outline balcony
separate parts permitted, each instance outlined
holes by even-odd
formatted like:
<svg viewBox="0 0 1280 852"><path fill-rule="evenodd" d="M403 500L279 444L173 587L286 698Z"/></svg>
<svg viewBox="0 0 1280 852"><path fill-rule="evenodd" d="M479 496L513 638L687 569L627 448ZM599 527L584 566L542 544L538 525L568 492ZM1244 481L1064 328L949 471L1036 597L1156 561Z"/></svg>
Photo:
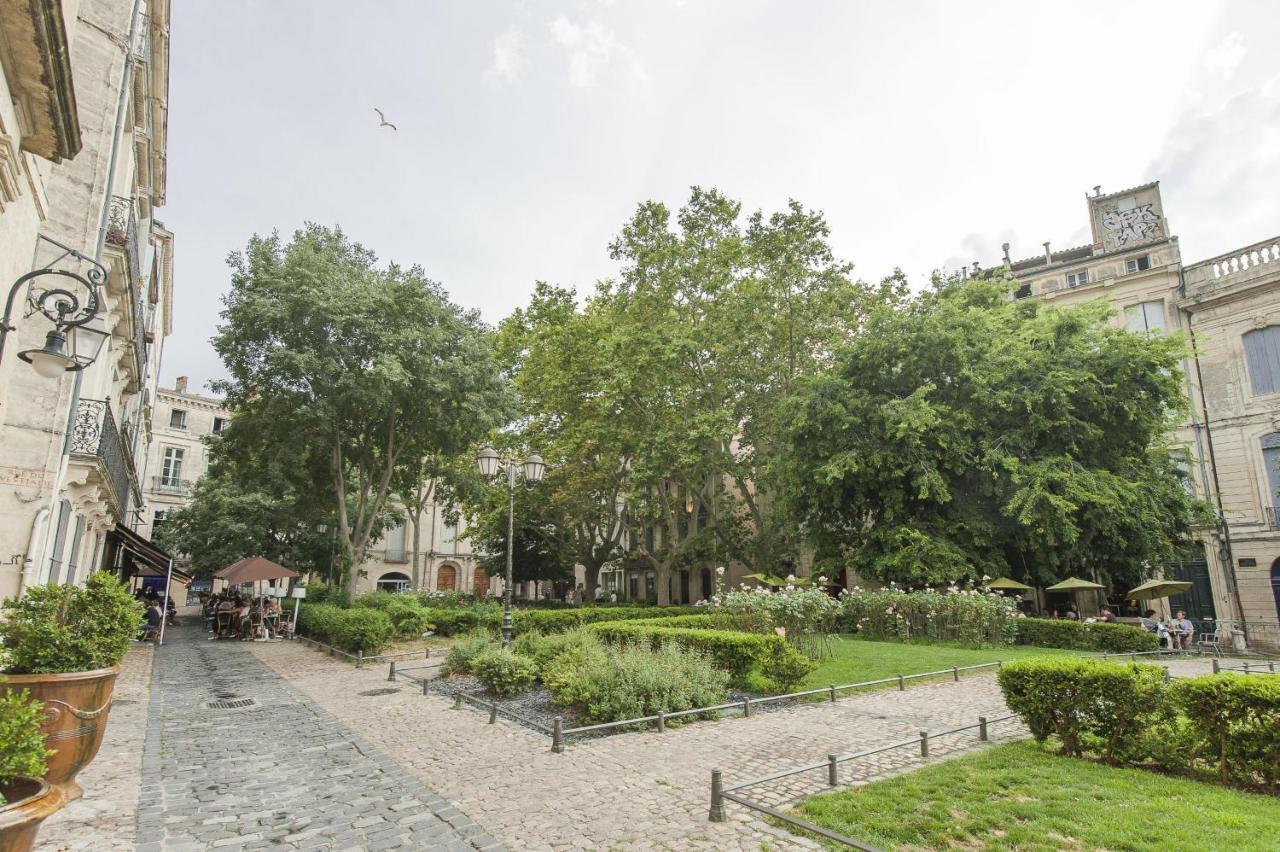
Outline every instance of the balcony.
<svg viewBox="0 0 1280 852"><path fill-rule="evenodd" d="M1280 235L1185 268L1184 275L1186 298L1192 302L1203 301L1220 296L1226 291L1238 291L1242 288L1274 281L1280 274Z"/></svg>
<svg viewBox="0 0 1280 852"><path fill-rule="evenodd" d="M386 549L385 554L384 561L390 563L407 563L409 560L409 555L407 551L403 549Z"/></svg>
<svg viewBox="0 0 1280 852"><path fill-rule="evenodd" d="M132 502L138 497L136 474L130 449L124 443L108 402L103 400L81 399L78 404L71 437L70 451L73 458L90 461L105 484L118 518L124 518Z"/></svg>
<svg viewBox="0 0 1280 852"><path fill-rule="evenodd" d="M138 222L133 199L113 195L111 202L105 244L123 249L127 266L126 300L130 307L131 335L121 334L133 347L136 360L137 380L130 383L130 391L136 391L144 384L147 359L145 319L143 306L145 273L143 266L142 244L138 232Z"/></svg>
<svg viewBox="0 0 1280 852"><path fill-rule="evenodd" d="M191 492L193 483L188 480L160 476L152 477L152 491L161 494L172 496L189 496Z"/></svg>
<svg viewBox="0 0 1280 852"><path fill-rule="evenodd" d="M1280 506L1266 506L1264 509L1266 523L1269 529L1280 529Z"/></svg>

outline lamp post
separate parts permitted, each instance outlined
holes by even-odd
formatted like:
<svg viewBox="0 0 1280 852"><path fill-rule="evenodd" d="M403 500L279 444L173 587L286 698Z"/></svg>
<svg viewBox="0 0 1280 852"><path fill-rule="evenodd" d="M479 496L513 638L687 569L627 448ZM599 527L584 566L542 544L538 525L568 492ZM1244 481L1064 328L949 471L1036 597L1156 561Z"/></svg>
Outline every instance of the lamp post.
<svg viewBox="0 0 1280 852"><path fill-rule="evenodd" d="M27 316L40 313L55 326L47 333L44 347L18 352L18 358L32 365L37 374L45 378L56 378L65 372L78 372L93 363L110 334L101 315L99 289L106 279L106 270L102 265L47 237L40 237L64 251L51 265L24 274L15 281L8 292L3 316L0 320L0 359L2 359L8 334L17 328L12 323L15 299L22 288L29 287ZM52 267L66 257L73 257L90 265L84 277L72 271Z"/></svg>
<svg viewBox="0 0 1280 852"><path fill-rule="evenodd" d="M504 611L502 629L504 647L509 647L512 641L513 629L512 607L513 601L514 500L517 472L520 465L513 461L504 462L492 447L486 446L478 453L477 462L482 475L491 478L497 474L500 468L505 467L508 491L508 523L506 565L504 592ZM532 454L522 464L526 482L536 483L542 480L546 467L540 455Z"/></svg>

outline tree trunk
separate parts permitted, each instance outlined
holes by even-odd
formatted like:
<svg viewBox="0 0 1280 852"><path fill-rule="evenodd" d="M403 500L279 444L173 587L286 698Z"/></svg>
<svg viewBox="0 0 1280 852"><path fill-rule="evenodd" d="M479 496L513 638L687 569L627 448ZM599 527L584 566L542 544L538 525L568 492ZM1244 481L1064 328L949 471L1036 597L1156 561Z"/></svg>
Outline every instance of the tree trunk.
<svg viewBox="0 0 1280 852"><path fill-rule="evenodd" d="M670 587L671 571L668 566L658 566L655 571L655 586L657 598L657 604L661 606L669 606L671 602Z"/></svg>
<svg viewBox="0 0 1280 852"><path fill-rule="evenodd" d="M584 563L584 582L585 588L584 597L585 601L592 602L596 602L596 589L599 584L599 578L601 566L597 564Z"/></svg>

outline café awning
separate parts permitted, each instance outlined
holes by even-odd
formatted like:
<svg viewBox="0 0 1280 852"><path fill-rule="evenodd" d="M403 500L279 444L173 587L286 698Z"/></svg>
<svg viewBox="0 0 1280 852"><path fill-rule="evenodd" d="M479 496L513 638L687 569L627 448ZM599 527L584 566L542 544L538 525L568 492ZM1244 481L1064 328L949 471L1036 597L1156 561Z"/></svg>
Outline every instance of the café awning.
<svg viewBox="0 0 1280 852"><path fill-rule="evenodd" d="M1066 580L1046 588L1046 591L1055 592L1073 592L1095 590L1105 590L1104 586L1100 584L1074 577L1071 577Z"/></svg>
<svg viewBox="0 0 1280 852"><path fill-rule="evenodd" d="M1150 600L1162 598L1185 592L1192 587L1192 583L1188 581L1182 581L1158 579L1148 581L1129 591L1127 597L1133 600Z"/></svg>
<svg viewBox="0 0 1280 852"><path fill-rule="evenodd" d="M231 584L237 584L268 580L296 578L299 574L261 556L254 556L243 559L214 573L214 577L225 581Z"/></svg>
<svg viewBox="0 0 1280 852"><path fill-rule="evenodd" d="M1001 577L986 584L986 588L997 590L1024 591L1030 591L1034 588L1032 587L1007 577Z"/></svg>
<svg viewBox="0 0 1280 852"><path fill-rule="evenodd" d="M136 568L135 575L146 576L167 576L172 561L172 557L147 539L118 523L115 528L107 534L119 548L133 556ZM182 575L190 579L189 575L179 572L175 568L175 576Z"/></svg>

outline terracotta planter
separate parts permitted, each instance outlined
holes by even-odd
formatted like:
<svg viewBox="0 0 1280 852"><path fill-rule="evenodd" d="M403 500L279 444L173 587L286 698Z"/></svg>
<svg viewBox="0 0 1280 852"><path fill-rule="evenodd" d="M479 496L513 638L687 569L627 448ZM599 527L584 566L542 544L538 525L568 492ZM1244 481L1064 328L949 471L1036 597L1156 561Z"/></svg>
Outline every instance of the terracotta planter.
<svg viewBox="0 0 1280 852"><path fill-rule="evenodd" d="M0 807L0 852L29 852L33 847L40 824L65 804L66 799L62 789L40 779L19 776L0 788L6 802Z"/></svg>
<svg viewBox="0 0 1280 852"><path fill-rule="evenodd" d="M76 776L97 754L104 734L115 682L120 671L118 667L83 672L59 674L7 675L0 685L0 691L28 690L32 697L43 702L45 719L41 726L48 748L56 750L48 759L48 769L44 777L49 783L60 788L67 801L79 798L84 791L76 782Z"/></svg>

